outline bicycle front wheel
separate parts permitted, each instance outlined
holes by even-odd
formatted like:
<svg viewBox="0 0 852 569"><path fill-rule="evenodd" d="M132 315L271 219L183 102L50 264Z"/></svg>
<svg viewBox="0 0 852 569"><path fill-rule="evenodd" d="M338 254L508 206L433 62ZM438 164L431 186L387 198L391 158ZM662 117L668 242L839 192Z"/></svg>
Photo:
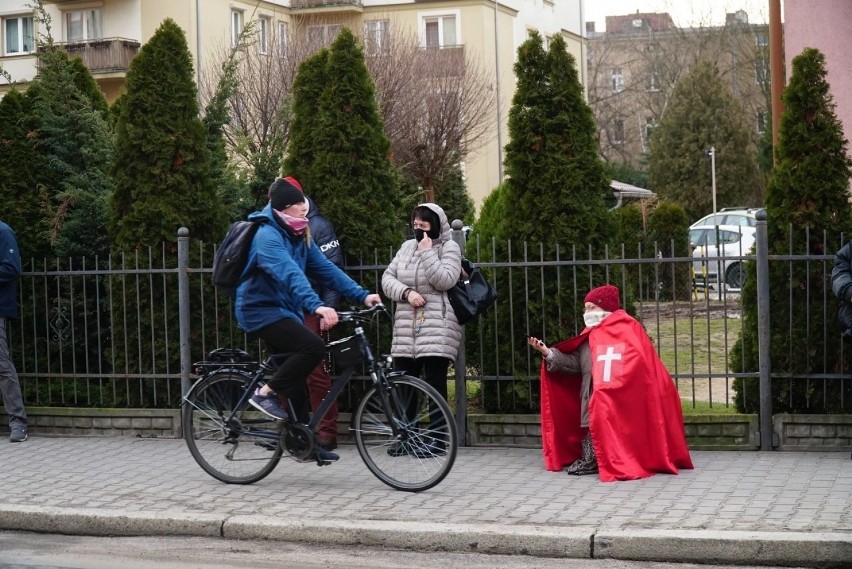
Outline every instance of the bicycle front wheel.
<svg viewBox="0 0 852 569"><path fill-rule="evenodd" d="M234 410L252 378L249 374L234 370L223 370L202 378L196 383L184 399L182 411L182 424L184 438L192 456L207 473L220 481L231 484L250 484L263 479L276 467L282 455L282 449L278 442L281 429L278 423L247 404L241 409Z"/></svg>
<svg viewBox="0 0 852 569"><path fill-rule="evenodd" d="M374 385L359 402L353 418L353 429L358 450L368 469L384 483L398 490L417 492L429 489L441 482L450 471L456 458L458 442L453 416L447 403L437 391L421 379L409 376L388 378L387 390Z"/></svg>

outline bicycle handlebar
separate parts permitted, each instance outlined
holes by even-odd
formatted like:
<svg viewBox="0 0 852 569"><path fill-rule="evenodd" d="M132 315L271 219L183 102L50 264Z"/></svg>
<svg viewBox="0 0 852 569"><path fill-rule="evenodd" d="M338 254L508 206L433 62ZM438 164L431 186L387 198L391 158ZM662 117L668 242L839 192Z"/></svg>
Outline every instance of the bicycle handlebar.
<svg viewBox="0 0 852 569"><path fill-rule="evenodd" d="M380 312L389 315L391 314L385 305L380 303L373 306L373 307L348 311L337 311L338 317L340 322L368 322L372 319L374 315Z"/></svg>

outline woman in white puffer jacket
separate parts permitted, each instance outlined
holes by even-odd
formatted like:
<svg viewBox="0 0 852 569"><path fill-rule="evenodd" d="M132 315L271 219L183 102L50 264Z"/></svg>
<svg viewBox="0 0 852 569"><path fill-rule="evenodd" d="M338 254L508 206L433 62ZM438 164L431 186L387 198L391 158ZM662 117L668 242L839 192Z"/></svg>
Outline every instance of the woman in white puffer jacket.
<svg viewBox="0 0 852 569"><path fill-rule="evenodd" d="M461 272L461 253L459 245L451 239L451 229L443 209L431 202L417 205L412 214L412 223L416 238L405 241L382 276L382 285L385 296L397 302L391 351L395 369L423 379L437 390L446 400L448 366L456 357L461 339L461 327L454 313L446 292L456 284Z"/></svg>

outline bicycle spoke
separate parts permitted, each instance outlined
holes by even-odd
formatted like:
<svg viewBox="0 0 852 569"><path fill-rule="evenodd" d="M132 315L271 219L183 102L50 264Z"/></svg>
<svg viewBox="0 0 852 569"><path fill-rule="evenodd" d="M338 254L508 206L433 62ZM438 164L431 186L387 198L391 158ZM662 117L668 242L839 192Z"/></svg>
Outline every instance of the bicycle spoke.
<svg viewBox="0 0 852 569"><path fill-rule="evenodd" d="M183 424L184 436L191 453L202 468L213 477L228 483L246 484L256 482L269 474L279 462L282 451L278 443L280 432L274 421L264 418L261 413L245 409L234 409L252 378L248 375L232 372L219 372L205 377L192 389L185 399L183 410Z"/></svg>

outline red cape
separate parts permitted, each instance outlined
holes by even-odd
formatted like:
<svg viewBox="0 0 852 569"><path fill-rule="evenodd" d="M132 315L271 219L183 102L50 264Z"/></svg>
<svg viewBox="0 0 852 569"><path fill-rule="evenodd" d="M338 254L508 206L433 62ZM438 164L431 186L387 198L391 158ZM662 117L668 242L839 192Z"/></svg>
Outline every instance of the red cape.
<svg viewBox="0 0 852 569"><path fill-rule="evenodd" d="M679 468L693 469L686 441L680 398L673 381L640 323L622 310L617 310L594 328L584 330L581 335L558 343L553 347L565 353L573 352L586 337L591 348L593 390L589 405L590 427L602 481L627 480L647 477L657 472L677 474ZM586 430L580 427L580 376L550 373L542 361L541 374L541 425L544 461L547 470L557 471L579 458L581 442Z"/></svg>

